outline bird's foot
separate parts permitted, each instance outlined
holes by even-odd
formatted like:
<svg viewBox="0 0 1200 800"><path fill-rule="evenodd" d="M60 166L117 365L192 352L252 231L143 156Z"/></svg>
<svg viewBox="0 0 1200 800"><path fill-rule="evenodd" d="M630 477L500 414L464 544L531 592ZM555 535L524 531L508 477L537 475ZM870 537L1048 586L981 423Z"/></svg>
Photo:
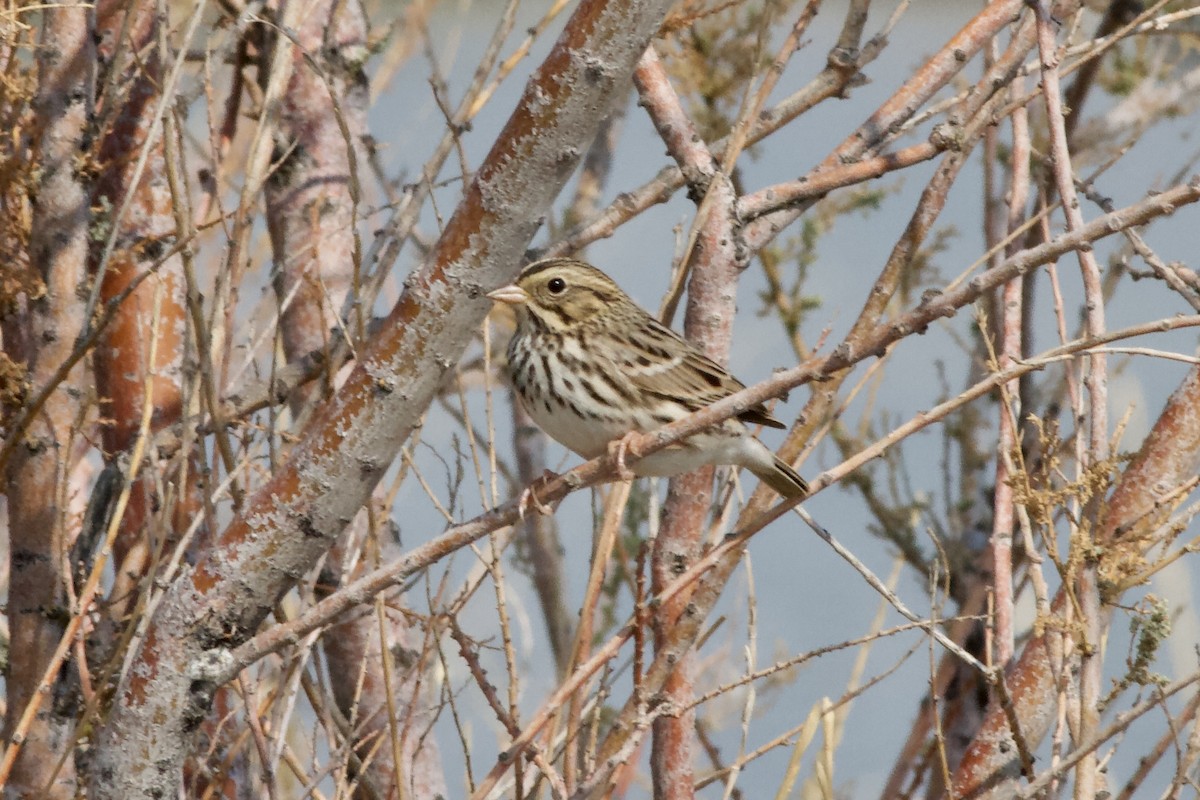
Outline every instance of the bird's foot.
<svg viewBox="0 0 1200 800"><path fill-rule="evenodd" d="M640 434L636 431L630 431L620 438L608 443L608 454L614 461L618 478L622 480L631 480L636 477L632 470L628 468L625 462L625 458L628 453L633 442Z"/></svg>
<svg viewBox="0 0 1200 800"><path fill-rule="evenodd" d="M518 500L517 510L519 519L524 521L527 511L531 508L538 513L546 516L553 515L554 507L541 502L536 495L536 490L545 487L559 475L549 470L545 470L543 474L523 490Z"/></svg>

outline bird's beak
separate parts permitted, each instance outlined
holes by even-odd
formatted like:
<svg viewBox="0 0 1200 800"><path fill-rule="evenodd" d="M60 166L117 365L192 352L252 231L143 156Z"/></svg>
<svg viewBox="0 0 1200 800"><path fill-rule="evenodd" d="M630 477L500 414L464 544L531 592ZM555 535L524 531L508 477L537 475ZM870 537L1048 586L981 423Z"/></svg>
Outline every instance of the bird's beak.
<svg viewBox="0 0 1200 800"><path fill-rule="evenodd" d="M510 284L502 287L487 294L490 299L510 305L522 305L528 302L529 297L525 290L514 284Z"/></svg>

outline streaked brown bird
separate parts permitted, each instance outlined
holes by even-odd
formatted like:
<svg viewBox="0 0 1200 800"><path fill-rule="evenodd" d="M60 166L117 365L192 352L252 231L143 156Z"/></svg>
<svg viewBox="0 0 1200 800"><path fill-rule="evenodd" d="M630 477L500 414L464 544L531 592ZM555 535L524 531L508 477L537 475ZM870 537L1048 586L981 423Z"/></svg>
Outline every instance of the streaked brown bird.
<svg viewBox="0 0 1200 800"><path fill-rule="evenodd" d="M508 347L508 373L529 414L548 435L585 458L595 458L631 432L648 432L680 419L744 388L743 384L690 343L639 307L603 272L577 259L551 258L528 265L514 283L489 293L487 297L514 307L517 325ZM737 465L747 468L783 497L801 497L809 490L804 480L750 433L745 423L784 428L761 404L717 426L642 459L631 467L636 475L669 477L707 465Z"/></svg>

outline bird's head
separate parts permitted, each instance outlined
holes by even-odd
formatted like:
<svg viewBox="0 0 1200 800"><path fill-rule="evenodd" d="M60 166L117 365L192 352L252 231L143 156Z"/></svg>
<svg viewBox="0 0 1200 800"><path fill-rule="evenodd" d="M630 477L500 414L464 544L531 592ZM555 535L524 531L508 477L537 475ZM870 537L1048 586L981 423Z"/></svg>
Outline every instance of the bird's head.
<svg viewBox="0 0 1200 800"><path fill-rule="evenodd" d="M493 300L511 305L517 313L518 324L530 323L546 330L557 332L593 321L603 314L613 312L632 302L611 279L599 270L578 260L563 258L552 258L536 262L525 268L514 283L490 292L487 296Z"/></svg>

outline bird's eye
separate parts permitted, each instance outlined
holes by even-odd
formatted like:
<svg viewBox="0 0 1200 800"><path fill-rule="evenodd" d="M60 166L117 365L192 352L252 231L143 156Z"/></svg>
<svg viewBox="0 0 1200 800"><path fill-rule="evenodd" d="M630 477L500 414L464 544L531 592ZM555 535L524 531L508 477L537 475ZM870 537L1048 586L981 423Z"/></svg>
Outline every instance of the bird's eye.
<svg viewBox="0 0 1200 800"><path fill-rule="evenodd" d="M566 289L566 283L564 279L557 277L552 279L547 283L547 287L550 292L555 295L560 294Z"/></svg>

